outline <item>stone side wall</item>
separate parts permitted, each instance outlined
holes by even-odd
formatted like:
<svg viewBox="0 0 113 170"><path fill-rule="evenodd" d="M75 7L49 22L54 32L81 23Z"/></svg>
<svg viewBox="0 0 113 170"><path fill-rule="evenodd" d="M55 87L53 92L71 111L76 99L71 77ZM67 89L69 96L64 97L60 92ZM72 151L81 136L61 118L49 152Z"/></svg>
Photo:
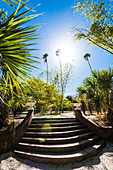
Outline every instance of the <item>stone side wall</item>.
<svg viewBox="0 0 113 170"><path fill-rule="evenodd" d="M16 127L15 132L14 130L11 134L3 133L5 134L0 134L0 154L6 153L6 152L10 151L15 144L19 141L27 129L31 122L34 114L34 110L28 110L28 113L24 120Z"/></svg>
<svg viewBox="0 0 113 170"><path fill-rule="evenodd" d="M97 125L93 122L89 120L82 114L80 110L75 110L77 109L74 110L76 118L79 120L85 125L92 131L96 134L100 136L102 138L106 140L106 141L113 142L113 128L107 128L101 127Z"/></svg>
<svg viewBox="0 0 113 170"><path fill-rule="evenodd" d="M6 134L8 135L4 134L2 135L0 135L0 154L4 153L10 150L11 146L12 146L12 142L13 138L11 134Z"/></svg>

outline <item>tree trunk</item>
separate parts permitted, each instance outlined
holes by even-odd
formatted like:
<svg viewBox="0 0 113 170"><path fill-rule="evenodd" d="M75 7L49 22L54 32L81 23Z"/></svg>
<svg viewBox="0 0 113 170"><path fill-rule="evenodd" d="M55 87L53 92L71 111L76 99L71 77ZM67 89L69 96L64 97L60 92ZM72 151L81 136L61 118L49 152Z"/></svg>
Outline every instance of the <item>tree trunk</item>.
<svg viewBox="0 0 113 170"><path fill-rule="evenodd" d="M8 116L9 112L9 108L4 104L6 103L3 103L0 99L0 129L1 129L5 126L7 125Z"/></svg>

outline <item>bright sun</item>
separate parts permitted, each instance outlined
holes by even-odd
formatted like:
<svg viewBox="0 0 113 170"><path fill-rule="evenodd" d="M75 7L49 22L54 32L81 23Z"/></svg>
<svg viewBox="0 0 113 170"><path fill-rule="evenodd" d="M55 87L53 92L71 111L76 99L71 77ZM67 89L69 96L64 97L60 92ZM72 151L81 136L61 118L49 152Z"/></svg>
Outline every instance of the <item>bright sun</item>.
<svg viewBox="0 0 113 170"><path fill-rule="evenodd" d="M75 51L74 47L72 43L68 41L69 42L62 42L62 44L60 46L60 51L61 55L60 53L61 60L63 63L68 62L75 59L74 58Z"/></svg>
<svg viewBox="0 0 113 170"><path fill-rule="evenodd" d="M77 55L77 51L78 51L76 46L75 48L75 42L74 44L71 40L63 39L65 40L61 40L60 42L55 43L55 46L54 51L57 51L59 48L60 53L59 51L59 56L61 60L62 63L66 63L70 62L71 63L75 60L76 56L74 55Z"/></svg>

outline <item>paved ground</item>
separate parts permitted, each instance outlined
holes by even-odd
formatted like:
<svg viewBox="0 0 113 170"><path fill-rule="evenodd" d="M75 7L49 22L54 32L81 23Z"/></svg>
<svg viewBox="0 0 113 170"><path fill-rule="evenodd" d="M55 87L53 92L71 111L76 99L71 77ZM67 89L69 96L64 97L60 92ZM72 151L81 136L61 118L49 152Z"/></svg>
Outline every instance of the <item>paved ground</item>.
<svg viewBox="0 0 113 170"><path fill-rule="evenodd" d="M76 163L61 165L54 165L43 163L44 164L39 163L35 163L31 161L23 159L20 159L16 157L13 157L13 154L10 152L1 156L0 157L0 170L113 170L113 144L111 143L107 143L105 148L97 155L81 162L80 163ZM73 117L75 116L71 113L67 113L69 114L63 114L59 117ZM60 116L55 116L58 117Z"/></svg>

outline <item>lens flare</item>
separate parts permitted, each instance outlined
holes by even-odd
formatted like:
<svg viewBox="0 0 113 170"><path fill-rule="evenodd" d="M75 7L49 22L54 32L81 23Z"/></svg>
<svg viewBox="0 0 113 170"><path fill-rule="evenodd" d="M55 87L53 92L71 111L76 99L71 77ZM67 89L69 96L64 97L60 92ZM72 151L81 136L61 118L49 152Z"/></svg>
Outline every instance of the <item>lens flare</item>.
<svg viewBox="0 0 113 170"><path fill-rule="evenodd" d="M38 138L38 141L42 142L41 143L45 142L45 139L43 138Z"/></svg>

